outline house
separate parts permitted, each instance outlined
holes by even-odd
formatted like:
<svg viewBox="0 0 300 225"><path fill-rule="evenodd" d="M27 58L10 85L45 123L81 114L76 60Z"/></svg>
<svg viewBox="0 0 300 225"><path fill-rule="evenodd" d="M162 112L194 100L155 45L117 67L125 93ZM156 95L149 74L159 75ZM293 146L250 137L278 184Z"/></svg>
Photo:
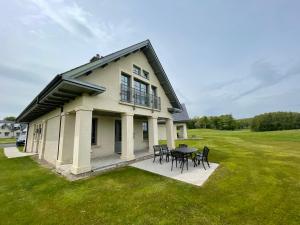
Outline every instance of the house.
<svg viewBox="0 0 300 225"><path fill-rule="evenodd" d="M185 104L181 104L182 108L182 110L181 112L173 113L172 117L173 117L173 126L174 132L173 130L175 140L178 139L187 139L187 122L190 120ZM159 140L166 140L166 125L164 121L163 120L158 122L159 123L158 127L159 133Z"/></svg>
<svg viewBox="0 0 300 225"><path fill-rule="evenodd" d="M22 133L21 126L21 125L10 121L0 120L0 138L16 138Z"/></svg>
<svg viewBox="0 0 300 225"><path fill-rule="evenodd" d="M147 40L103 57L98 57L90 62L58 75L43 89L21 113L17 118L17 122L25 122L29 123L25 151L38 153L39 157L58 167L62 165L70 165L72 174L79 174L91 171L95 161L116 154L122 161L132 161L140 152L153 153L152 146L158 144L158 120L166 123L166 137L169 148L174 148L174 142L173 113L180 112L182 107L154 50L149 40Z"/></svg>

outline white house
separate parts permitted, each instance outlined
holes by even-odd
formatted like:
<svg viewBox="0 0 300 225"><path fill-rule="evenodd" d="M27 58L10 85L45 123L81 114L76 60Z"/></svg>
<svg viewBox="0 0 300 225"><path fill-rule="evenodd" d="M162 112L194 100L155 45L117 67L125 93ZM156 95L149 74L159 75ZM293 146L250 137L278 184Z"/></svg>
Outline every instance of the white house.
<svg viewBox="0 0 300 225"><path fill-rule="evenodd" d="M187 122L190 120L185 104L181 104L182 108L182 110L181 112L173 113L173 122L174 126L173 127L175 136L174 134L175 141L177 139L186 139L188 138L187 133ZM166 125L164 120L160 121L159 122L158 128L159 134L159 140L166 140Z"/></svg>
<svg viewBox="0 0 300 225"><path fill-rule="evenodd" d="M71 165L71 173L78 174L91 171L93 161L107 156L119 154L121 159L127 161L133 160L140 151L153 152L152 146L158 144L158 120L166 123L166 137L169 148L174 148L173 113L182 111L182 107L154 50L149 40L147 40L90 62L58 75L40 92L18 117L16 121L29 123L26 152L38 152L39 157L58 167L62 165Z"/></svg>
<svg viewBox="0 0 300 225"><path fill-rule="evenodd" d="M20 124L15 123L10 121L0 120L0 138L16 138L22 133L22 129L20 125Z"/></svg>

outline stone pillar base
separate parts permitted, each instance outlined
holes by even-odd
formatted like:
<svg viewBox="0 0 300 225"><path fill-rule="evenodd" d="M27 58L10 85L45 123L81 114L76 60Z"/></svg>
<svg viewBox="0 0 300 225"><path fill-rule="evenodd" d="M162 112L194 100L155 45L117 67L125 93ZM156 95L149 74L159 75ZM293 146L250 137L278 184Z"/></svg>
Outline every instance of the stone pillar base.
<svg viewBox="0 0 300 225"><path fill-rule="evenodd" d="M90 172L91 170L91 166L81 167L80 168L72 166L71 171L72 174L76 175L81 174L86 172Z"/></svg>
<svg viewBox="0 0 300 225"><path fill-rule="evenodd" d="M125 156L121 155L121 159L124 160L128 161L133 160L135 159L135 155L133 155Z"/></svg>

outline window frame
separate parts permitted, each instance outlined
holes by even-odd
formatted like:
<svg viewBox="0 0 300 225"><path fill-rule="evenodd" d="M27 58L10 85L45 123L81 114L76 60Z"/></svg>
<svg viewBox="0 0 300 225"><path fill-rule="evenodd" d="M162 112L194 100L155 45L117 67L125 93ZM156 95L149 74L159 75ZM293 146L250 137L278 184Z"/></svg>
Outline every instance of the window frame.
<svg viewBox="0 0 300 225"><path fill-rule="evenodd" d="M92 122L91 135L91 143L92 147L93 145L97 145L97 130L98 122L98 118L92 118Z"/></svg>
<svg viewBox="0 0 300 225"><path fill-rule="evenodd" d="M146 79L149 80L149 72L143 69L142 71L142 75L141 76Z"/></svg>
<svg viewBox="0 0 300 225"><path fill-rule="evenodd" d="M143 141L148 141L149 139L149 129L148 122L147 121L143 121L142 124L143 137Z"/></svg>
<svg viewBox="0 0 300 225"><path fill-rule="evenodd" d="M134 72L132 73L140 76L142 76L141 72L142 74L142 70L141 67L137 66L138 65L133 64L133 70L132 71Z"/></svg>

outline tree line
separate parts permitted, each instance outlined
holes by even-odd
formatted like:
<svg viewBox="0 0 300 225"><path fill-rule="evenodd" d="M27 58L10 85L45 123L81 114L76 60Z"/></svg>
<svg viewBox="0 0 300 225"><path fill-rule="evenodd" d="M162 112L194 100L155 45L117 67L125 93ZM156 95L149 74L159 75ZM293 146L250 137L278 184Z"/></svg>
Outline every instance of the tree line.
<svg viewBox="0 0 300 225"><path fill-rule="evenodd" d="M253 131L266 131L283 130L296 129L300 129L300 113L294 112L269 112L271 113L266 113L258 115L252 118L236 119L230 114L217 116L209 116L195 117L189 121L187 125L189 129L200 128L208 129L227 130L250 129Z"/></svg>

